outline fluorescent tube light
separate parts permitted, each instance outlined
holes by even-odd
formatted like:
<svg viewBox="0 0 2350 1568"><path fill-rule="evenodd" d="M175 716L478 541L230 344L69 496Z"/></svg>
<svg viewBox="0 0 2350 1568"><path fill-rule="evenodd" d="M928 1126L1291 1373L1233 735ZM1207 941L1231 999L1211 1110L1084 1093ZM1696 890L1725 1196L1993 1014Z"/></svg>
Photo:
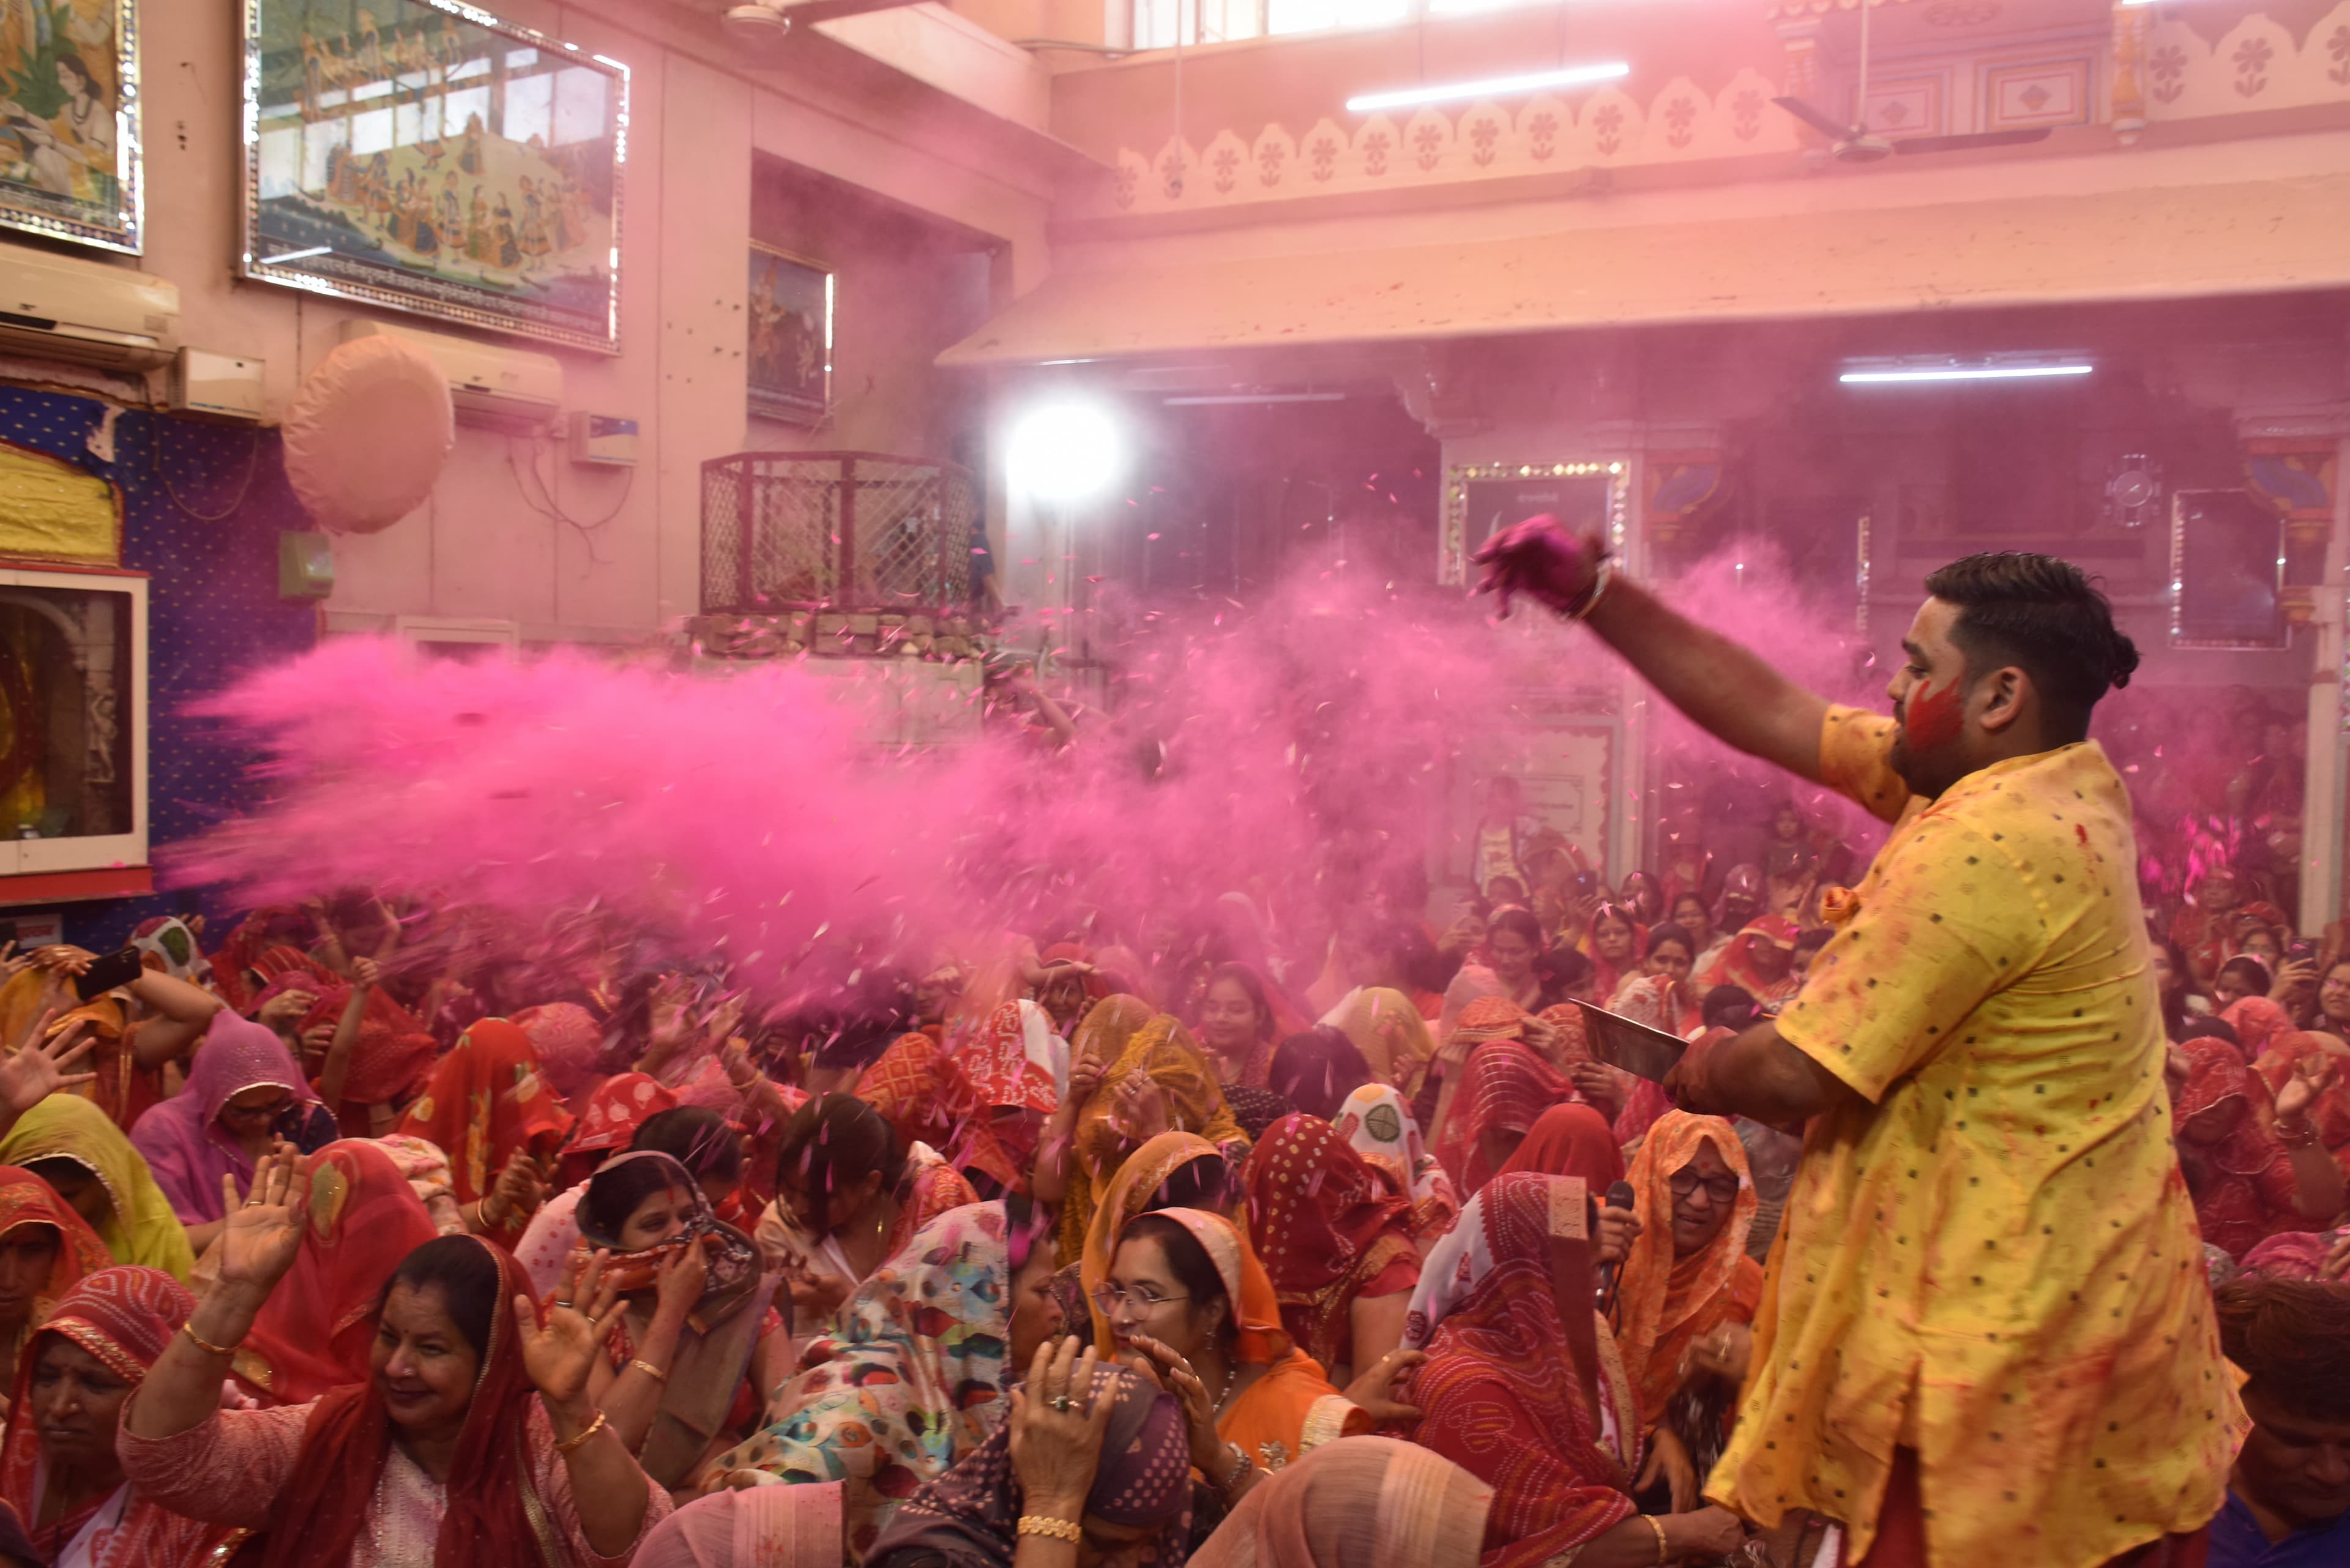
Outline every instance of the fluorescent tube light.
<svg viewBox="0 0 2350 1568"><path fill-rule="evenodd" d="M1523 75L1371 93L1349 99L1345 106L1349 112L1365 113L1391 109L1513 94L1621 78L1629 75L1630 67L1625 62L1609 62Z"/></svg>
<svg viewBox="0 0 2350 1568"><path fill-rule="evenodd" d="M1839 375L1839 381L1846 384L1887 384L1938 382L2081 376L2090 374L2095 367L2085 363L1925 367L1919 368L1846 370Z"/></svg>
<svg viewBox="0 0 2350 1568"><path fill-rule="evenodd" d="M331 253L333 245L322 244L316 246L286 252L261 258L260 265L278 265Z"/></svg>
<svg viewBox="0 0 2350 1568"><path fill-rule="evenodd" d="M1338 391L1170 396L1162 399L1162 406L1178 407L1313 403L1344 401L1347 394Z"/></svg>

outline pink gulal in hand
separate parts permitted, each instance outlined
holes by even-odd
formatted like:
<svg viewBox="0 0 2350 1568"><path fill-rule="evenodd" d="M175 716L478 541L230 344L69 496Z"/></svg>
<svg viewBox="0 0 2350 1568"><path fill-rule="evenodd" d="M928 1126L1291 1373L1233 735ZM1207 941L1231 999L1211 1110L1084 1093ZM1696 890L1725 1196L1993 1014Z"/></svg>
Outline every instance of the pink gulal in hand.
<svg viewBox="0 0 2350 1568"><path fill-rule="evenodd" d="M1496 593L1500 616L1507 617L1513 595L1523 592L1557 613L1566 614L1579 605L1591 587L1605 551L1596 540L1576 540L1554 515L1542 514L1494 534L1473 556L1472 562L1486 568L1478 591Z"/></svg>

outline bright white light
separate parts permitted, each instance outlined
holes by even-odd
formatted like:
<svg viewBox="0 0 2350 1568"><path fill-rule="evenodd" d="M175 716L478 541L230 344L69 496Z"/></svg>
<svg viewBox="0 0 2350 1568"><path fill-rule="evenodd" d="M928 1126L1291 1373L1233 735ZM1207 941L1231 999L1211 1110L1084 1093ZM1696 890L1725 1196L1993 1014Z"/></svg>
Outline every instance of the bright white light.
<svg viewBox="0 0 2350 1568"><path fill-rule="evenodd" d="M1843 371L1838 379L1845 384L1878 384L1958 381L2080 376L2091 373L2094 366L2084 363L2068 364L1960 367L1956 366L1916 369Z"/></svg>
<svg viewBox="0 0 2350 1568"><path fill-rule="evenodd" d="M1063 502L1083 500L1109 487L1125 466L1124 436L1110 410L1097 402L1071 400L1041 406L1022 416L1011 432L1008 454L1011 482L1017 490L1039 500Z"/></svg>
<svg viewBox="0 0 2350 1568"><path fill-rule="evenodd" d="M1556 69L1551 71L1374 93L1350 99L1345 106L1349 112L1363 113L1389 109L1506 95L1620 78L1629 75L1628 63L1612 62Z"/></svg>
<svg viewBox="0 0 2350 1568"><path fill-rule="evenodd" d="M279 265L331 253L333 246L326 244L286 252L261 258L260 265Z"/></svg>

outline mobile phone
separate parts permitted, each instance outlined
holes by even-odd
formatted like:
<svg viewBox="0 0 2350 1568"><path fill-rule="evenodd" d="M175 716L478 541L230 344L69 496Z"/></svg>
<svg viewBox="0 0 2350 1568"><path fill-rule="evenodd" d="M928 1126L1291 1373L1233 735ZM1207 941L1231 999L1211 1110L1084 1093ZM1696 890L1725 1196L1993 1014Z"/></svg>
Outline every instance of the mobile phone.
<svg viewBox="0 0 2350 1568"><path fill-rule="evenodd" d="M1586 898L1600 891L1600 879L1596 871L1584 870L1575 873L1572 885L1575 895L1579 898Z"/></svg>
<svg viewBox="0 0 2350 1568"><path fill-rule="evenodd" d="M2316 943L2304 940L2293 942L2286 949L2285 957L2292 961L2311 961L2317 956Z"/></svg>
<svg viewBox="0 0 2350 1568"><path fill-rule="evenodd" d="M142 956L135 947L127 947L95 961L74 982L78 996L84 1002L137 980L143 972Z"/></svg>

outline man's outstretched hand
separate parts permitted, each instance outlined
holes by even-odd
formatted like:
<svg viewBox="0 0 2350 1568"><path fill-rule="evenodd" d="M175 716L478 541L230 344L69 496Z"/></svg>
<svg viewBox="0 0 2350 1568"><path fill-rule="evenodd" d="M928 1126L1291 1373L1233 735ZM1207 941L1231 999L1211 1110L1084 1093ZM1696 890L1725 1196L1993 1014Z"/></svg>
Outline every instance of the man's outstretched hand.
<svg viewBox="0 0 2350 1568"><path fill-rule="evenodd" d="M1477 591L1495 594L1500 617L1508 617L1513 597L1522 593L1558 613L1567 615L1583 605L1596 581L1598 570L1607 553L1604 541L1595 534L1576 539L1554 516L1544 514L1496 533L1473 554L1471 563L1484 568Z"/></svg>

